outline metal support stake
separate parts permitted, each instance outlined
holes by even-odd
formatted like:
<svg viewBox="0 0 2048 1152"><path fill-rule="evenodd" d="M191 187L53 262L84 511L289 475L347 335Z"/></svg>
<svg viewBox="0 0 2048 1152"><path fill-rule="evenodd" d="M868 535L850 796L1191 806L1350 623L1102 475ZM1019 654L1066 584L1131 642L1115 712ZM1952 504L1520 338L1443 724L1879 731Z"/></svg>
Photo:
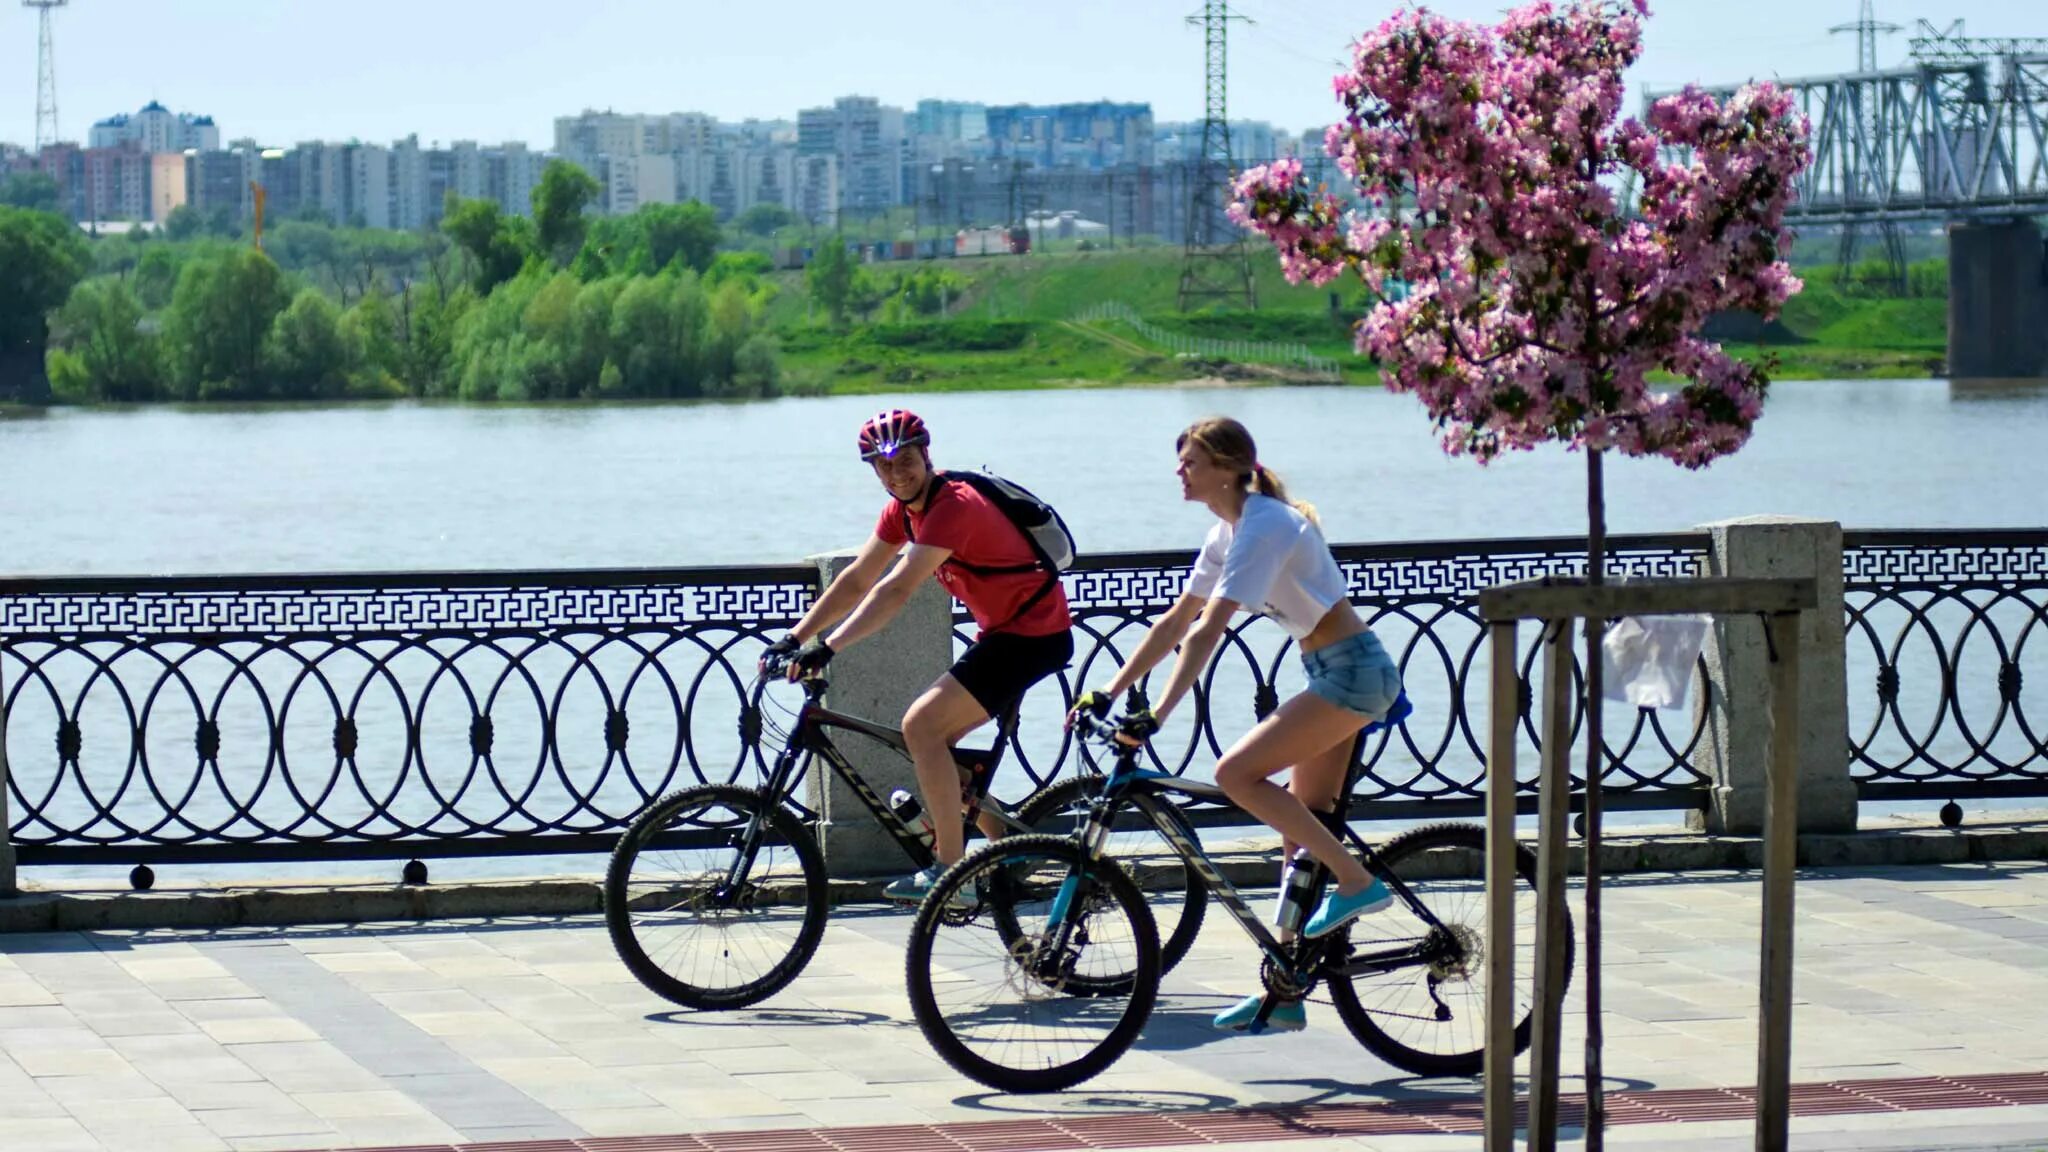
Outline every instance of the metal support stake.
<svg viewBox="0 0 2048 1152"><path fill-rule="evenodd" d="M1755 1143L1758 1152L1785 1152L1788 1146L1789 1096L1791 1057L1794 914L1798 779L1799 718L1797 714L1800 613L1780 613L1770 616L1766 625L1771 656L1770 743L1769 778L1765 815L1758 1074L1758 1102Z"/></svg>
<svg viewBox="0 0 2048 1152"><path fill-rule="evenodd" d="M1513 1152L1515 1083L1514 904L1515 899L1516 744L1520 691L1517 655L1517 625L1512 621L1491 624L1491 723L1487 765L1486 820L1487 981L1484 1116L1486 1152Z"/></svg>
<svg viewBox="0 0 2048 1152"><path fill-rule="evenodd" d="M1530 1098L1528 1144L1532 1152L1551 1152L1556 1146L1559 1111L1560 1052L1567 932L1565 885L1567 854L1566 826L1571 794L1570 747L1572 742L1573 654L1569 624L1562 621L1549 624L1545 639L1545 672L1537 847L1538 914L1535 935L1535 975L1529 1094Z"/></svg>
<svg viewBox="0 0 2048 1152"><path fill-rule="evenodd" d="M0 659L0 898L18 895L16 868L16 852L11 843L10 819L8 794L11 783L7 757L7 716L4 671L4 659ZM0 645L0 657L4 657L5 647Z"/></svg>

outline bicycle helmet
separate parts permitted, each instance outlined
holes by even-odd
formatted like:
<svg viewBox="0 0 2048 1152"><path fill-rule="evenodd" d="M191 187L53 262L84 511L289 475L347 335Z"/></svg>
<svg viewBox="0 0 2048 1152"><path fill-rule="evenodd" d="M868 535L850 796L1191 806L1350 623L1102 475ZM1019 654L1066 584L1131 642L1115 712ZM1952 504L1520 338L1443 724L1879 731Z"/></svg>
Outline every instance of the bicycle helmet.
<svg viewBox="0 0 2048 1152"><path fill-rule="evenodd" d="M862 425L858 437L860 456L863 461L892 457L903 447L929 445L930 437L925 423L914 413L901 409L890 409L879 413Z"/></svg>

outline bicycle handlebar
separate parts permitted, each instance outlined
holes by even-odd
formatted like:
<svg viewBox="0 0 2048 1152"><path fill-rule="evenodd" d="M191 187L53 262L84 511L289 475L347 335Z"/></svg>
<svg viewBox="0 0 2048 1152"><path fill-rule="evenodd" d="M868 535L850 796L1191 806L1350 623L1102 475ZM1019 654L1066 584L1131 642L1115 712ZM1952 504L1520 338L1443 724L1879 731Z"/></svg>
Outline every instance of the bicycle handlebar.
<svg viewBox="0 0 2048 1152"><path fill-rule="evenodd" d="M1083 711L1075 714L1075 724L1084 737L1106 745L1134 748L1140 746L1159 729L1159 724L1149 711L1141 709L1115 716L1099 716L1091 712Z"/></svg>

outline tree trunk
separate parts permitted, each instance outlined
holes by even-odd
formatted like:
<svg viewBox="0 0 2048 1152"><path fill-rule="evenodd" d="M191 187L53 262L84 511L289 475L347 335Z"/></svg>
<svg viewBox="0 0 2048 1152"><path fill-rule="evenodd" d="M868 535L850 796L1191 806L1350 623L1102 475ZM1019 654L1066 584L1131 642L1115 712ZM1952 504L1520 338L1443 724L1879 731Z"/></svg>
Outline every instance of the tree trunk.
<svg viewBox="0 0 2048 1152"><path fill-rule="evenodd" d="M1590 617L1586 622L1585 686L1587 735L1584 804L1585 902L1586 1020L1585 1063L1586 1105L1585 1138L1587 1152L1603 1152L1604 1138L1603 1034L1601 1024L1601 907L1600 896L1601 792L1605 755L1602 728L1603 676L1602 640L1605 620ZM1603 582L1606 544L1602 450L1588 451L1588 527L1587 582L1597 585Z"/></svg>

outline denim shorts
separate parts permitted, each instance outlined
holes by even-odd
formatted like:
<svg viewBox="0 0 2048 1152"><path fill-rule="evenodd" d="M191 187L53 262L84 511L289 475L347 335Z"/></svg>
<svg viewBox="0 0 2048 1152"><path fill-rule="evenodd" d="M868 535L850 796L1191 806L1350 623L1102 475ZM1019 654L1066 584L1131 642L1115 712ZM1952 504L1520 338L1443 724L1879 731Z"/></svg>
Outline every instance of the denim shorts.
<svg viewBox="0 0 2048 1152"><path fill-rule="evenodd" d="M1302 662L1308 677L1310 691L1338 706L1375 720L1385 717L1402 689L1402 681L1396 665L1374 633L1366 631L1302 655Z"/></svg>

